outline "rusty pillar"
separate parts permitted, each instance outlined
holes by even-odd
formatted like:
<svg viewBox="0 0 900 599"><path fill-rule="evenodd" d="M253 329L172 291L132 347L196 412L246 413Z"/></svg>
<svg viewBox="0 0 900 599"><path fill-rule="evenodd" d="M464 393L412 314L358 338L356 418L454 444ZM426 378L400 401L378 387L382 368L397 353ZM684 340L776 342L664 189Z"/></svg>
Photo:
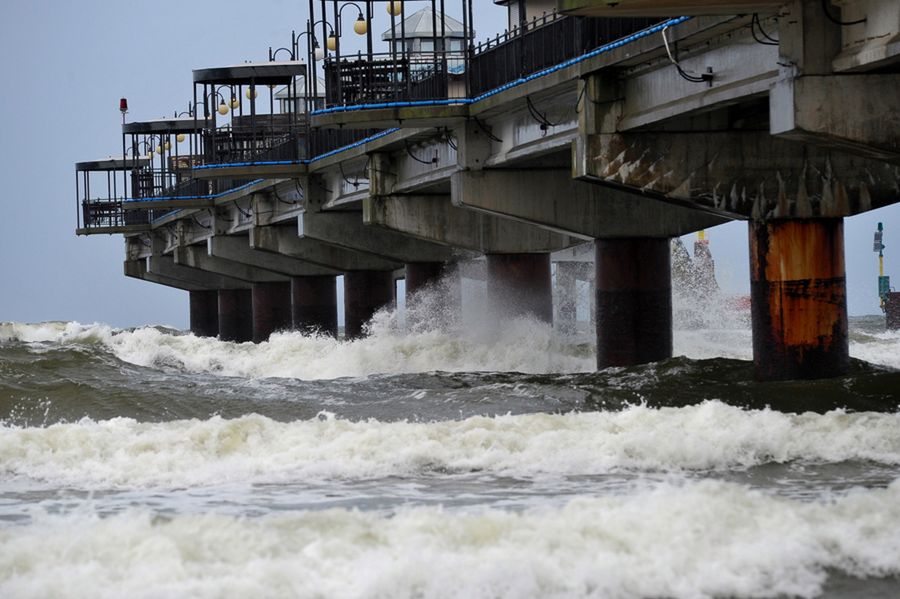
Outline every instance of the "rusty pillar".
<svg viewBox="0 0 900 599"><path fill-rule="evenodd" d="M371 318L378 309L392 303L394 295L394 283L392 273L388 271L351 271L344 274L344 292L345 320L344 339L356 339L363 336L363 327Z"/></svg>
<svg viewBox="0 0 900 599"><path fill-rule="evenodd" d="M219 339L223 341L240 342L247 342L253 339L252 323L252 304L251 293L249 289L223 289L218 291L218 309Z"/></svg>
<svg viewBox="0 0 900 599"><path fill-rule="evenodd" d="M252 284L252 300L253 340L256 344L267 341L273 332L291 329L291 286L289 282L267 282Z"/></svg>
<svg viewBox="0 0 900 599"><path fill-rule="evenodd" d="M190 330L196 337L216 337L218 334L218 292L214 290L206 290L202 291L189 291L190 319Z"/></svg>
<svg viewBox="0 0 900 599"><path fill-rule="evenodd" d="M671 357L673 349L671 272L669 238L629 238L597 240L595 244L596 257L595 296L597 352L598 369L614 366L627 366L658 361Z"/></svg>
<svg viewBox="0 0 900 599"><path fill-rule="evenodd" d="M487 254L487 287L488 303L496 316L506 318L529 316L548 323L552 323L553 311L550 256L547 252L533 254Z"/></svg>
<svg viewBox="0 0 900 599"><path fill-rule="evenodd" d="M887 330L900 330L900 292L889 292L885 303L886 325Z"/></svg>
<svg viewBox="0 0 900 599"><path fill-rule="evenodd" d="M405 286L407 298L420 290L433 285L439 282L444 272L444 262L416 262L406 264L405 273Z"/></svg>
<svg viewBox="0 0 900 599"><path fill-rule="evenodd" d="M337 319L337 307L336 276L324 275L322 276L304 276L292 277L291 284L292 323L294 329L308 333L315 332L336 337L338 328Z"/></svg>
<svg viewBox="0 0 900 599"><path fill-rule="evenodd" d="M843 232L843 219L800 219L750 223L751 300L754 363L758 380L814 379L839 376L849 371L849 351Z"/></svg>

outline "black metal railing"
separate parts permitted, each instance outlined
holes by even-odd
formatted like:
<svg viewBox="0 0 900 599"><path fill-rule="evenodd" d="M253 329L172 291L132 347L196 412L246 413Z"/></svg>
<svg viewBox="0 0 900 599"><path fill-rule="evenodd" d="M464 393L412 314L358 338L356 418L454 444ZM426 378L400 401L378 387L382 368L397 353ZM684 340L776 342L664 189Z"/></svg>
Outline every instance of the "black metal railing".
<svg viewBox="0 0 900 599"><path fill-rule="evenodd" d="M614 18L604 19L560 16L554 13L534 20L521 29L517 29L476 46L469 62L469 95L474 97L518 79L584 54L605 44L630 35L660 22L661 18Z"/></svg>
<svg viewBox="0 0 900 599"><path fill-rule="evenodd" d="M295 161L303 157L303 141L307 129L305 115L302 119L290 114L277 114L252 117L245 116L235 117L230 126L224 127L204 133L204 146L207 152L206 161L211 164L231 164L270 161Z"/></svg>
<svg viewBox="0 0 900 599"><path fill-rule="evenodd" d="M122 199L102 199L90 200L86 199L81 201L80 221L77 228L89 231L93 229L99 230L129 226L147 225L151 217L149 210L124 210Z"/></svg>
<svg viewBox="0 0 900 599"><path fill-rule="evenodd" d="M360 55L339 60L332 58L325 62L326 106L340 106L407 100L438 100L464 96L464 87L455 89L450 85L454 77L462 78L465 71L465 55L459 51L420 53L406 56L389 54L374 54L370 57Z"/></svg>
<svg viewBox="0 0 900 599"><path fill-rule="evenodd" d="M319 156L363 140L381 131L377 129L312 129L309 135L307 150L311 157Z"/></svg>

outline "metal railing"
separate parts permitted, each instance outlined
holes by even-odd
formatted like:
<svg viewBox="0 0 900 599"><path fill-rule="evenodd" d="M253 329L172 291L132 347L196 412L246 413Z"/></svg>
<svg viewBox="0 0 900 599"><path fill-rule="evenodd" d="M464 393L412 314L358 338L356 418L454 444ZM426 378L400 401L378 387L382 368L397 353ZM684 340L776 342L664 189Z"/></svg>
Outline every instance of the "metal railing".
<svg viewBox="0 0 900 599"><path fill-rule="evenodd" d="M403 100L440 100L455 97L464 97L464 85L455 89L450 84L454 77L461 80L464 75L466 58L464 53L455 51L418 53L405 56L388 53L372 55L371 59L360 54L355 57L338 60L330 58L325 62L326 106L367 104Z"/></svg>
<svg viewBox="0 0 900 599"><path fill-rule="evenodd" d="M603 45L644 29L659 22L660 18L616 18L602 19L564 16L553 13L534 20L529 23L474 47L472 56L469 62L469 94L474 97L518 79L584 54Z"/></svg>
<svg viewBox="0 0 900 599"><path fill-rule="evenodd" d="M207 150L206 159L207 164L230 164L272 161L295 161L304 157L304 138L307 132L307 122L305 118L299 119L295 115L277 114L254 117L235 117L230 125L211 131L204 132L204 146Z"/></svg>

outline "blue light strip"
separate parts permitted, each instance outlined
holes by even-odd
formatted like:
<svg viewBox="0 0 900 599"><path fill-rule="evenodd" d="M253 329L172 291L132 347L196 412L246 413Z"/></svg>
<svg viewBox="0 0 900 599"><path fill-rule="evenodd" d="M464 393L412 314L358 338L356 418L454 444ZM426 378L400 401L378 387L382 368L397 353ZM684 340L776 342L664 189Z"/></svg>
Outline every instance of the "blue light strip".
<svg viewBox="0 0 900 599"><path fill-rule="evenodd" d="M374 109L420 107L431 107L457 105L471 105L503 92L609 52L636 41L653 35L665 29L692 20L692 16L682 16L665 21L659 24L621 39L602 46L582 55L508 83L473 98L375 103L350 106L339 106L310 112L312 116ZM359 147L400 130L400 128L391 128L356 142L311 158L294 161L280 161L213 164L194 167L194 170L231 168L238 167L307 165ZM242 186L213 195L176 198L153 198L125 200L126 203L197 199L216 199L263 181L259 179ZM176 209L154 220L155 222L173 213Z"/></svg>
<svg viewBox="0 0 900 599"><path fill-rule="evenodd" d="M374 109L457 105L471 105L500 93L564 69L657 33L665 29L689 21L694 17L688 16L674 18L616 41L610 43L577 57L527 76L508 83L473 98L465 98L429 101L411 101L376 103L347 106L337 106L311 112L313 116Z"/></svg>
<svg viewBox="0 0 900 599"><path fill-rule="evenodd" d="M228 194L242 190L256 184L263 182L266 179L258 179L240 186L215 194L200 196L166 196L123 200L123 203L139 203L148 202L171 201L196 200L214 200L222 197Z"/></svg>

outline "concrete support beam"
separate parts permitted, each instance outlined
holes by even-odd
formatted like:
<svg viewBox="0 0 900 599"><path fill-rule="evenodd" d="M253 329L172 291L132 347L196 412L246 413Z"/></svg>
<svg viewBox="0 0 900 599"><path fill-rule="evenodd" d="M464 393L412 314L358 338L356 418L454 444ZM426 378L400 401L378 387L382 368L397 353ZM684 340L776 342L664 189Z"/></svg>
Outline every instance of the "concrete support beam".
<svg viewBox="0 0 900 599"><path fill-rule="evenodd" d="M174 280L191 281L199 288L214 289L249 289L249 285L246 280L235 278L180 264L176 264L172 256L153 255L147 258L147 273Z"/></svg>
<svg viewBox="0 0 900 599"><path fill-rule="evenodd" d="M218 292L214 290L204 290L202 291L189 291L189 298L190 320L190 330L195 336L202 337L216 337L218 334Z"/></svg>
<svg viewBox="0 0 900 599"><path fill-rule="evenodd" d="M774 86L770 96L771 133L790 140L817 144L900 165L900 74L870 74L858 75L807 76L783 80Z"/></svg>
<svg viewBox="0 0 900 599"><path fill-rule="evenodd" d="M273 272L209 255L206 247L201 246L176 247L173 253L176 264L185 266L253 283L287 281L287 277Z"/></svg>
<svg viewBox="0 0 900 599"><path fill-rule="evenodd" d="M454 205L476 209L585 239L621 237L673 237L725 223L728 219L686 207L662 202L639 194L571 179L571 172L559 169L544 170L540 169L505 170L458 171L452 178L452 200Z"/></svg>
<svg viewBox="0 0 900 599"><path fill-rule="evenodd" d="M751 290L754 364L759 380L811 379L841 376L850 370L843 231L843 219L807 219L750 223Z"/></svg>
<svg viewBox="0 0 900 599"><path fill-rule="evenodd" d="M453 206L448 195L427 195L423 196L401 196L371 197L364 202L363 218L365 223L396 231L421 239L450 246L486 253L540 253L558 250L581 242L581 240L526 224Z"/></svg>
<svg viewBox="0 0 900 599"><path fill-rule="evenodd" d="M417 239L389 230L366 226L363 221L363 215L360 211L322 212L307 210L298 217L298 232L300 237L316 240L349 250L366 253L387 261L403 262L416 260L441 262L451 260L453 253L452 249L446 246Z"/></svg>
<svg viewBox="0 0 900 599"><path fill-rule="evenodd" d="M277 331L290 329L292 324L291 289L291 282L278 282L255 283L252 288L252 314L253 342L258 343L267 341L271 334Z"/></svg>
<svg viewBox="0 0 900 599"><path fill-rule="evenodd" d="M218 294L218 307L219 339L223 341L242 343L253 341L252 297L250 289L219 289Z"/></svg>
<svg viewBox="0 0 900 599"><path fill-rule="evenodd" d="M289 276L307 276L336 275L339 271L318 265L305 262L292 257L252 248L248 236L224 236L218 235L208 240L207 251L210 256L246 265Z"/></svg>
<svg viewBox="0 0 900 599"><path fill-rule="evenodd" d="M205 291L207 288L202 285L198 284L191 279L187 279L164 277L147 271L147 259L132 260L130 259L124 262L124 272L125 276L174 288L191 292L194 291Z"/></svg>
<svg viewBox="0 0 900 599"><path fill-rule="evenodd" d="M773 137L767 132L711 132L685 133L649 132L622 134L602 134L588 136L584 153L577 157L575 168L579 177L664 200L717 212L728 216L761 220L773 218L843 217L895 203L900 185L900 172L895 165Z"/></svg>
<svg viewBox="0 0 900 599"><path fill-rule="evenodd" d="M294 329L306 333L317 333L337 337L338 332L336 276L305 276L291 278L291 305L292 325Z"/></svg>
<svg viewBox="0 0 900 599"><path fill-rule="evenodd" d="M487 285L488 303L493 315L497 318L531 317L552 324L553 314L552 288L550 256L547 252L542 254L487 254Z"/></svg>
<svg viewBox="0 0 900 599"><path fill-rule="evenodd" d="M394 280L391 272L381 271L351 271L344 274L344 290L345 320L344 339L356 339L363 336L364 325L369 322L376 311L392 302L394 297Z"/></svg>
<svg viewBox="0 0 900 599"><path fill-rule="evenodd" d="M318 240L299 236L295 227L281 227L270 226L254 228L250 231L250 246L255 249L267 252L271 252L299 259L308 263L339 271L360 270L376 270L391 271L401 267L401 263L386 260L366 253L354 251L328 244Z"/></svg>
<svg viewBox="0 0 900 599"><path fill-rule="evenodd" d="M636 239L600 240L596 242L596 273L595 277L597 356L598 369L614 366L628 366L658 361L671 357L673 348L671 272L669 239Z"/></svg>

